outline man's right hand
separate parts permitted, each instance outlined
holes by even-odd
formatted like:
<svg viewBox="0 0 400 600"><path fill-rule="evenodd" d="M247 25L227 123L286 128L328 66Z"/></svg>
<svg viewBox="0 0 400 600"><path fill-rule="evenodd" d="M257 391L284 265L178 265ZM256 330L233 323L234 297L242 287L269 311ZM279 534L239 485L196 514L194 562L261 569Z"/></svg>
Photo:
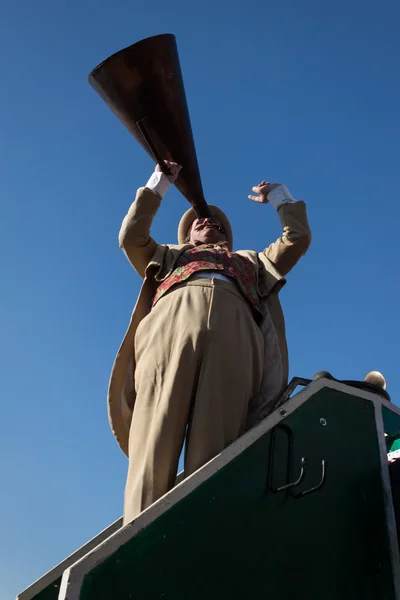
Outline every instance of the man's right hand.
<svg viewBox="0 0 400 600"><path fill-rule="evenodd" d="M168 175L169 182L173 183L178 179L179 173L182 168L182 166L174 162L169 161L165 160L165 163L169 168L172 174ZM162 172L162 170L159 164L157 164L155 170L155 172Z"/></svg>

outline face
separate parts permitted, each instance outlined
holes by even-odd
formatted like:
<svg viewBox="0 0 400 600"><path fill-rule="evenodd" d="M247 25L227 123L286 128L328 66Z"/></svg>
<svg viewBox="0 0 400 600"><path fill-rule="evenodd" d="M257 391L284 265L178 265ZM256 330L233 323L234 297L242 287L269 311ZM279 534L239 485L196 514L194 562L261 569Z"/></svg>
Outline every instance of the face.
<svg viewBox="0 0 400 600"><path fill-rule="evenodd" d="M193 223L189 236L189 243L194 245L211 244L215 244L227 241L224 229L218 220L214 218L204 218L200 219L196 219Z"/></svg>

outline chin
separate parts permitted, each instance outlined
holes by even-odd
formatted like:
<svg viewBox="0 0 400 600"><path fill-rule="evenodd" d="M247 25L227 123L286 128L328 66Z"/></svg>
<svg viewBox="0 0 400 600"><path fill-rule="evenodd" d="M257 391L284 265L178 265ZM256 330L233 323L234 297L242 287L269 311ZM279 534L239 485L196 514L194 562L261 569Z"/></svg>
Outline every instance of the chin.
<svg viewBox="0 0 400 600"><path fill-rule="evenodd" d="M208 232L202 232L202 236L195 240L195 245L213 244L217 244L224 243L227 241L223 238L222 240L220 236L215 234L215 231L211 230Z"/></svg>

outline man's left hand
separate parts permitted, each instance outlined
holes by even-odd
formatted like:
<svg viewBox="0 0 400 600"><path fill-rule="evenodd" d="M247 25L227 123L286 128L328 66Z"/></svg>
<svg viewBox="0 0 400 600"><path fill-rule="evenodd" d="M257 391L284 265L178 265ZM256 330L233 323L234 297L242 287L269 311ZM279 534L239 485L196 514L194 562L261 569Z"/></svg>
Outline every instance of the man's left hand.
<svg viewBox="0 0 400 600"><path fill-rule="evenodd" d="M269 202L267 197L270 192L277 187L281 185L280 183L273 183L262 181L258 186L254 186L252 189L258 196L250 195L248 197L249 199L256 202L265 204Z"/></svg>

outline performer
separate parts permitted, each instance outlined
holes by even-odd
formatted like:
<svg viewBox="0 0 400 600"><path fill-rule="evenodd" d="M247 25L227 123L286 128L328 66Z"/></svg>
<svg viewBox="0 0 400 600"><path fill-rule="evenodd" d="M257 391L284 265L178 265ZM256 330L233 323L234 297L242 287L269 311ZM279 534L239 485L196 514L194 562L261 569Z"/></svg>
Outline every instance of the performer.
<svg viewBox="0 0 400 600"><path fill-rule="evenodd" d="M129 465L124 504L124 524L130 521L174 486L180 453L186 436L184 471L186 476L196 471L269 413L287 384L288 362L284 321L278 294L285 282L284 277L308 249L311 238L304 202L295 200L284 185L262 181L248 198L262 204L270 203L277 211L283 228L281 237L261 252L249 250L233 252L233 235L227 216L217 206L210 206L213 218L197 219L192 208L183 215L178 228L178 245L160 245L149 236L152 221L168 188L177 178L181 166L168 162L172 174L167 177L158 166L145 187L140 189L123 222L119 235L120 246L144 282L127 331L114 363L109 386L109 418L116 439L129 458Z"/></svg>

